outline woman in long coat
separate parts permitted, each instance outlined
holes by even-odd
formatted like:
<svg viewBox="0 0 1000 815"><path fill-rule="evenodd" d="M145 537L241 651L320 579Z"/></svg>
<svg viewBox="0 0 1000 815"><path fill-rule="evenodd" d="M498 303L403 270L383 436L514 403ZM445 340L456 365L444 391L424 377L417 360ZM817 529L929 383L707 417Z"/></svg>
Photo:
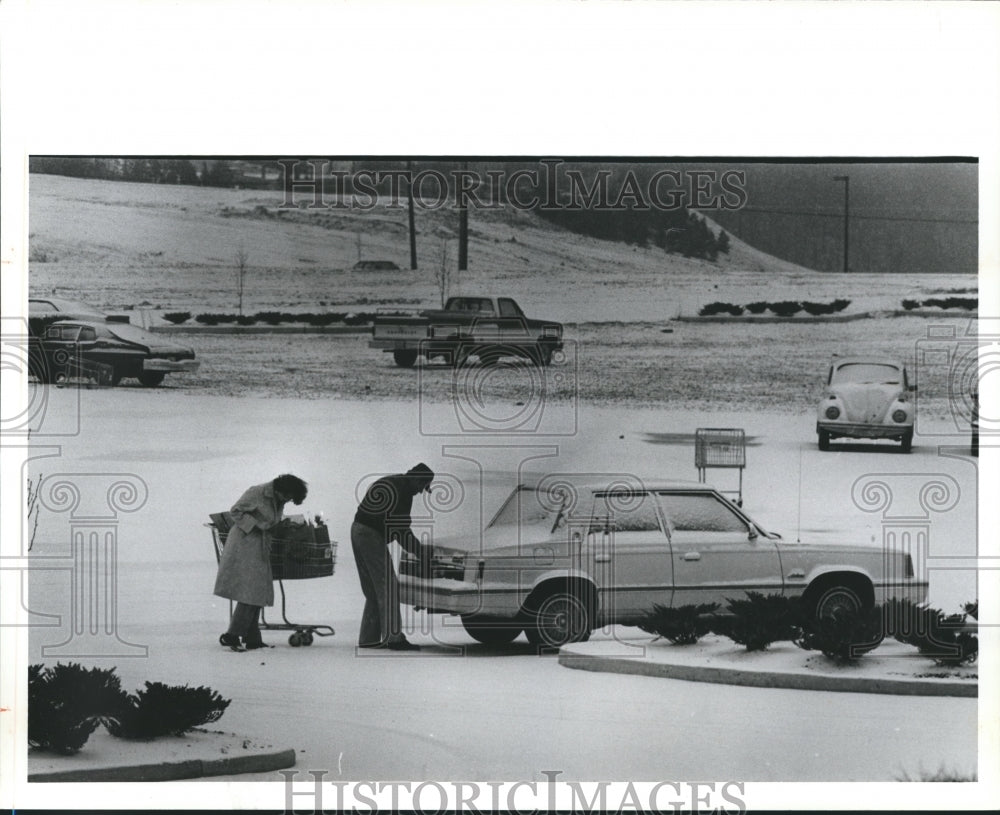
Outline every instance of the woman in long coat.
<svg viewBox="0 0 1000 815"><path fill-rule="evenodd" d="M270 562L270 530L283 519L283 505L289 501L299 505L307 495L307 483L294 475L282 474L270 482L249 488L230 510L233 520L220 559L214 594L236 602L228 630L220 636L220 643L235 650L265 647L258 627L262 606L271 606L274 602L273 580Z"/></svg>

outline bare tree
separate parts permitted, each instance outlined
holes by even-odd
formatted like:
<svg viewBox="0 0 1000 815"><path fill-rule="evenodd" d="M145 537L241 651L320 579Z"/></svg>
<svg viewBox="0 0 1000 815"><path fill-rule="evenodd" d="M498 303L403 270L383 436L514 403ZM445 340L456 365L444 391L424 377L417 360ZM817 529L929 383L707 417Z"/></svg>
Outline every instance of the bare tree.
<svg viewBox="0 0 1000 815"><path fill-rule="evenodd" d="M27 518L29 530L28 541L28 551L30 552L34 543L38 525L40 504L39 503L39 489L43 479L43 475L39 474L36 480L29 477L27 480Z"/></svg>
<svg viewBox="0 0 1000 815"><path fill-rule="evenodd" d="M441 307L444 308L449 292L451 284L451 273L448 264L448 240L443 240L441 244L441 254L440 267L435 273L435 280L439 289L441 303Z"/></svg>
<svg viewBox="0 0 1000 815"><path fill-rule="evenodd" d="M237 267L238 279L238 314L243 317L243 302L245 278L247 268L248 254L242 246L237 251L235 255L235 262Z"/></svg>

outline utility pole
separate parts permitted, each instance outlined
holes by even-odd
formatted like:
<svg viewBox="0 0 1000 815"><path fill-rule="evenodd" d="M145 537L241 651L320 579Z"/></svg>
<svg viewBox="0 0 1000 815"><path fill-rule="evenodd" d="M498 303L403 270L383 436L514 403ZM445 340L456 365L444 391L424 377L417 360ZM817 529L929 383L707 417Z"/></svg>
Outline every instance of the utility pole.
<svg viewBox="0 0 1000 815"><path fill-rule="evenodd" d="M467 270L468 254L468 213L467 202L463 199L459 204L459 241L457 271L462 271ZM468 163L463 163L463 170L468 171Z"/></svg>
<svg viewBox="0 0 1000 815"><path fill-rule="evenodd" d="M842 176L833 176L834 180L840 181L844 181L844 233L843 242L844 246L843 251L843 273L849 273L849 203L849 176L844 175Z"/></svg>
<svg viewBox="0 0 1000 815"><path fill-rule="evenodd" d="M408 195L408 216L409 236L410 258L410 266L411 270L417 270L417 251L416 246L415 223L413 191L412 186L413 181L412 170L412 161L407 161Z"/></svg>

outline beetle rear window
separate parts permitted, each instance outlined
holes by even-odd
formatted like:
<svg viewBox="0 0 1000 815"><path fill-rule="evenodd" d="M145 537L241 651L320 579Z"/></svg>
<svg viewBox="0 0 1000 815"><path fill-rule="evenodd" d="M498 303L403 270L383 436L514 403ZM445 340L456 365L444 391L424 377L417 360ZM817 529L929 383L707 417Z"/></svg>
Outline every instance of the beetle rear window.
<svg viewBox="0 0 1000 815"><path fill-rule="evenodd" d="M849 363L837 367L833 375L832 383L881 384L900 384L902 380L902 373L897 366L886 364L864 363Z"/></svg>

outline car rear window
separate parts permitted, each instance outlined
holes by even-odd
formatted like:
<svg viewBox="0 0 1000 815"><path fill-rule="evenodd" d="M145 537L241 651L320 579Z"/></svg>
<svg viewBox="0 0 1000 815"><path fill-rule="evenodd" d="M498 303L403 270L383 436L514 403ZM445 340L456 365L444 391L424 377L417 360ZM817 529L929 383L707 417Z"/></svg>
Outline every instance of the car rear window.
<svg viewBox="0 0 1000 815"><path fill-rule="evenodd" d="M551 528L554 524L559 505L554 504L555 498L546 492L541 492L528 488L519 488L510 495L493 520L490 524L491 528L500 526L513 525L525 526L540 525L547 525Z"/></svg>
<svg viewBox="0 0 1000 815"><path fill-rule="evenodd" d="M712 494L687 493L660 493L660 499L664 506L672 531L729 532L747 532L748 528L744 520L722 501Z"/></svg>
<svg viewBox="0 0 1000 815"><path fill-rule="evenodd" d="M599 519L608 518L613 529L619 532L654 531L661 527L654 500L648 494L631 490L624 491L612 492L597 496L595 503L595 516Z"/></svg>
<svg viewBox="0 0 1000 815"><path fill-rule="evenodd" d="M832 383L883 384L900 384L902 380L902 373L897 366L889 364L865 363L847 363L836 368L833 375Z"/></svg>

